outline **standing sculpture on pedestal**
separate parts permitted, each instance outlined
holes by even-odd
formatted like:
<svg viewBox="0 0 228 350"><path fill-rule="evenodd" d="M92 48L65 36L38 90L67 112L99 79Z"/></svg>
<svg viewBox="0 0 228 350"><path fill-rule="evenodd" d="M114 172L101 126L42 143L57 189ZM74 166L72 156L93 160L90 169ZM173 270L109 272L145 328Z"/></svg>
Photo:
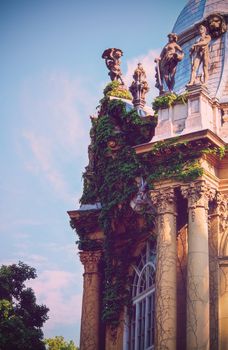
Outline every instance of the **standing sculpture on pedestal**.
<svg viewBox="0 0 228 350"><path fill-rule="evenodd" d="M156 87L160 90L160 94L164 93L164 81L167 86L169 91L173 90L175 82L175 76L177 65L184 57L184 53L181 47L177 43L178 36L174 33L168 34L169 41L162 51L159 58L155 59L156 64L157 62L156 71Z"/></svg>
<svg viewBox="0 0 228 350"><path fill-rule="evenodd" d="M121 76L122 76L122 73L120 67L120 62L121 64L120 57L124 55L123 54L122 50L114 48L111 48L107 49L103 52L102 57L105 61L106 65L110 72L109 71L109 75L112 81L120 81L123 86L124 84L124 83Z"/></svg>
<svg viewBox="0 0 228 350"><path fill-rule="evenodd" d="M205 26L201 25L199 27L199 31L200 37L196 43L192 46L190 50L190 54L192 61L192 68L190 82L189 80L188 87L197 83L201 83L206 84L208 79L208 75L209 55L209 44L211 40L211 35L207 34L207 30ZM199 68L202 63L203 73L203 80L201 77L199 82L198 80L197 82L197 71Z"/></svg>
<svg viewBox="0 0 228 350"><path fill-rule="evenodd" d="M136 107L144 107L145 103L145 95L149 90L148 84L146 80L146 74L143 68L141 63L138 63L138 66L134 72L133 78L134 80L129 88L130 92L132 93L133 99L133 105Z"/></svg>

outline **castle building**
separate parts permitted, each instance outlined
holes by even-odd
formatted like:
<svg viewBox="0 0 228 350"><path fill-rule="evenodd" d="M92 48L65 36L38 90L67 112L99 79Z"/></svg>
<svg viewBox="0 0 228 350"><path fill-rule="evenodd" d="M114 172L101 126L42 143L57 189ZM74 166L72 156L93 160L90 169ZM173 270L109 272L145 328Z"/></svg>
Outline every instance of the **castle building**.
<svg viewBox="0 0 228 350"><path fill-rule="evenodd" d="M89 163L84 174L84 190L79 210L68 211L71 222L79 237L80 259L84 267L84 277L81 327L80 350L228 350L228 123L228 0L189 0L179 16L165 46L156 61L156 83L159 93L153 104L153 110L145 104L145 95L148 91L145 72L140 62L136 68L129 91L124 85L120 65L121 50L113 48L105 50L103 54L112 81L104 91L104 97L97 117L92 118L91 141L89 148Z"/></svg>

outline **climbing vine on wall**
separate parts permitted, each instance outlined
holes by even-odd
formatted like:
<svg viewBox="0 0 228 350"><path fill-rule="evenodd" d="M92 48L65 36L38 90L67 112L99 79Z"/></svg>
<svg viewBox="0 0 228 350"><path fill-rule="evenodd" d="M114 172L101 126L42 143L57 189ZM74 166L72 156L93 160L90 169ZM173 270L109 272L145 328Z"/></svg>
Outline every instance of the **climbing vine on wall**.
<svg viewBox="0 0 228 350"><path fill-rule="evenodd" d="M104 247L104 276L102 317L105 322L113 327L117 326L124 306L129 305L131 297L127 288L129 278L128 274L129 266L132 262L132 256L131 251L140 234L148 233L153 230L154 216L152 212L148 213L146 209L139 213L135 213L130 206L131 200L136 196L138 189L136 179L142 176L152 190L154 181L159 181L165 178L175 178L182 181L190 181L202 175L203 169L198 159L205 153L218 153L222 156L223 150L215 148L203 142L189 145L189 142L182 142L177 138L162 142L158 142L152 147L151 151L137 155L133 146L148 142L153 134L156 123L156 119L152 117L144 118L139 117L136 109L127 110L125 103L119 99L110 99L112 90L109 85L104 91L104 97L101 101L98 118L92 120L91 139L90 151L92 155L89 164L83 176L84 180L84 190L81 200L81 204L102 203L99 218L99 224L105 234ZM88 250L101 249L100 242L93 242L84 236L83 225L78 229L80 249Z"/></svg>

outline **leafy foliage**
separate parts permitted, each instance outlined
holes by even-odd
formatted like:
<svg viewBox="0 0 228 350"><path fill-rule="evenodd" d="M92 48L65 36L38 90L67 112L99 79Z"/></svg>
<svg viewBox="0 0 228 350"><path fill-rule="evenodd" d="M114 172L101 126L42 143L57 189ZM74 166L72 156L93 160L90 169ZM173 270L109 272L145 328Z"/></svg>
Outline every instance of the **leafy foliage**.
<svg viewBox="0 0 228 350"><path fill-rule="evenodd" d="M45 339L45 343L47 346L47 350L79 350L79 348L75 346L74 342L72 340L68 342L63 338L65 337L59 336L54 336L56 337L52 338Z"/></svg>
<svg viewBox="0 0 228 350"><path fill-rule="evenodd" d="M104 95L107 96L112 96L125 99L132 100L132 98L131 94L128 90L124 89L119 81L112 81L105 87L104 91Z"/></svg>
<svg viewBox="0 0 228 350"><path fill-rule="evenodd" d="M0 349L9 350L44 350L43 335L41 328L46 320L48 319L47 315L48 309L45 305L36 305L36 299L33 290L30 288L26 288L25 283L28 280L36 278L36 274L35 269L21 262L18 265L14 264L8 266L2 265L0 269Z"/></svg>
<svg viewBox="0 0 228 350"><path fill-rule="evenodd" d="M188 94L186 93L179 95L178 95L174 93L169 93L155 98L152 104L154 111L157 113L160 108L166 108L170 107L176 103L183 103L183 104L187 103L188 98Z"/></svg>

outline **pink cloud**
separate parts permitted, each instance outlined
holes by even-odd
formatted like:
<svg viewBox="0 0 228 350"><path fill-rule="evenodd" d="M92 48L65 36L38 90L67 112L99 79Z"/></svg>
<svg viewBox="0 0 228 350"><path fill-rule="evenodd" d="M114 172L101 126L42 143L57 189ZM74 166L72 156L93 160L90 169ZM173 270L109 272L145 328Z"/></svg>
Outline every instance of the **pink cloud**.
<svg viewBox="0 0 228 350"><path fill-rule="evenodd" d="M70 78L65 74L60 72L58 73L49 73L36 78L29 79L24 84L21 100L21 106L26 125L22 131L22 135L26 142L25 144L22 139L20 145L27 170L32 172L37 175L41 176L50 184L53 191L67 202L75 203L73 193L69 187L68 175L66 170L68 165L72 167L72 164L78 164L78 171L81 173L87 162L87 146L89 142L89 135L90 121L89 116L95 108L97 103L96 96L92 96L85 87L85 83L80 78L74 79ZM27 154L30 149L30 155Z"/></svg>
<svg viewBox="0 0 228 350"><path fill-rule="evenodd" d="M49 315L49 319L46 324L44 329L47 331L53 329L57 325L61 325L74 324L80 322L81 312L81 306L82 296L81 289L78 293L78 287L82 285L82 279L81 275L71 273L66 271L54 270L46 270L41 273L37 279L30 282L29 284L34 290L37 297L37 302L46 304L50 310ZM77 281L78 286L76 284Z"/></svg>

